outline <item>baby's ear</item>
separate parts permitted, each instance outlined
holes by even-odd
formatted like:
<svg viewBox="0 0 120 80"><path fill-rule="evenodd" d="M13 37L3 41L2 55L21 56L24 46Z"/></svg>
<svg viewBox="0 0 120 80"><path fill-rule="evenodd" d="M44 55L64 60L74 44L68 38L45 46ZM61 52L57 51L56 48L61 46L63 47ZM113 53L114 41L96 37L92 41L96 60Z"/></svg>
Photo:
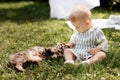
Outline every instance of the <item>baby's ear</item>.
<svg viewBox="0 0 120 80"><path fill-rule="evenodd" d="M88 25L90 25L90 20L87 20L86 23Z"/></svg>
<svg viewBox="0 0 120 80"><path fill-rule="evenodd" d="M71 22L75 22L75 17L71 17L70 20Z"/></svg>

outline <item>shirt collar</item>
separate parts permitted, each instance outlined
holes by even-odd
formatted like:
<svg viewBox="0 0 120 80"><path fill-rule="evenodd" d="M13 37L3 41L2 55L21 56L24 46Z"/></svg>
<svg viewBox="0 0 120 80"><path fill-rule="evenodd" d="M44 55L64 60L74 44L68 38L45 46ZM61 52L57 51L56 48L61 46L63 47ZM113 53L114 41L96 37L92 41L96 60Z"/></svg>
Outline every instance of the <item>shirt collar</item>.
<svg viewBox="0 0 120 80"><path fill-rule="evenodd" d="M95 25L94 27L93 25L91 28L84 32L83 33L90 32L94 32L96 29ZM81 33L82 32L79 32L75 29L74 31L77 33Z"/></svg>

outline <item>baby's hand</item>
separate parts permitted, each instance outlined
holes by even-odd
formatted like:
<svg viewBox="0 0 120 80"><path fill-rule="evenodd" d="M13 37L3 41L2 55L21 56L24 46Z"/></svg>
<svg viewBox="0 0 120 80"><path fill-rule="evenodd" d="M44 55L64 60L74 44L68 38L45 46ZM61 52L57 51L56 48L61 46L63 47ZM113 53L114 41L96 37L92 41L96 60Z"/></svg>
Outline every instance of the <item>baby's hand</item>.
<svg viewBox="0 0 120 80"><path fill-rule="evenodd" d="M70 47L68 48L71 48L75 45L72 43L67 43L66 45Z"/></svg>
<svg viewBox="0 0 120 80"><path fill-rule="evenodd" d="M91 55L95 55L96 53L100 51L100 48L96 47L97 48L92 48L88 51Z"/></svg>

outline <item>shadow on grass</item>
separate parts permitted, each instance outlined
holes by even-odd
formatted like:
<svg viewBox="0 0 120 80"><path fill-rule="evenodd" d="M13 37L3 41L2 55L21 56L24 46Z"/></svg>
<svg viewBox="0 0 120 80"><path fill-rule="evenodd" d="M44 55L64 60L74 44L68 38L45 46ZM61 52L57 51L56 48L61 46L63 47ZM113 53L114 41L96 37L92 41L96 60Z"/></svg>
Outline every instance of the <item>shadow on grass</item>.
<svg viewBox="0 0 120 80"><path fill-rule="evenodd" d="M14 22L18 23L31 22L45 20L49 19L50 11L49 7L49 3L47 2L33 2L33 4L29 4L29 5L18 8L0 8L0 21L2 21L3 22L8 20ZM8 6L10 4L8 3L12 3L11 2L7 2ZM16 5L16 2L12 2L14 4L15 3ZM0 2L2 4L5 2Z"/></svg>

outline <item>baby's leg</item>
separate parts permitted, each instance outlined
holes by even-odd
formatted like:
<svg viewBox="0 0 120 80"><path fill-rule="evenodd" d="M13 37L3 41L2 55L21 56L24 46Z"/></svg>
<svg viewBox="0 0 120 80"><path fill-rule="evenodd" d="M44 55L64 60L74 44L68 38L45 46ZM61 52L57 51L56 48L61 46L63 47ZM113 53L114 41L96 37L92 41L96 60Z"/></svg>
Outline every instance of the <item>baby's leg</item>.
<svg viewBox="0 0 120 80"><path fill-rule="evenodd" d="M76 58L76 57L72 52L71 50L67 49L65 49L64 54L65 63L74 63L74 61Z"/></svg>
<svg viewBox="0 0 120 80"><path fill-rule="evenodd" d="M93 64L97 62L99 62L106 58L106 53L105 53L101 51L102 52L97 52L94 56L87 60L82 62L82 63Z"/></svg>

